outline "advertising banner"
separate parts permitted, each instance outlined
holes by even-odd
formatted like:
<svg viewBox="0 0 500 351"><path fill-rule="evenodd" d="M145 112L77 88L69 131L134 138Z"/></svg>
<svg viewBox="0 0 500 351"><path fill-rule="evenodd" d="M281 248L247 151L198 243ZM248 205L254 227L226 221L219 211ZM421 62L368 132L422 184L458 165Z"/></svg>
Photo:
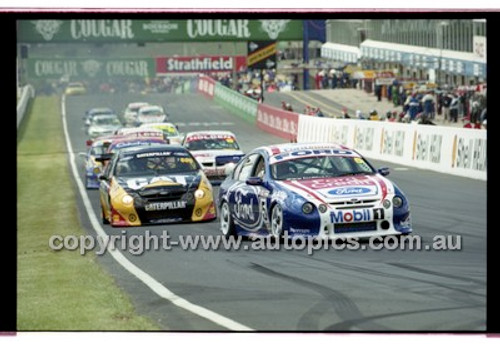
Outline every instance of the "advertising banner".
<svg viewBox="0 0 500 351"><path fill-rule="evenodd" d="M249 41L247 44L247 50L248 54L247 59L247 65L249 69L272 69L277 67L276 63L277 59L276 53L277 53L277 41Z"/></svg>
<svg viewBox="0 0 500 351"><path fill-rule="evenodd" d="M420 125L375 121L333 119L299 115L297 141L302 142L311 142L316 141L338 143L354 149L366 157L418 168L483 180L487 180L487 137L486 130L478 130L462 128Z"/></svg>
<svg viewBox="0 0 500 351"><path fill-rule="evenodd" d="M57 42L84 42L88 43L97 42L174 42L187 41L185 42L268 40L302 40L303 30L303 20L270 19L260 20L236 19L203 19L181 20L174 19L156 20L108 19L83 19L65 20L48 20L18 20L17 25L17 41L22 43Z"/></svg>
<svg viewBox="0 0 500 351"><path fill-rule="evenodd" d="M28 76L31 79L47 78L50 79L58 79L64 76L82 79L90 78L133 77L155 77L155 69L154 60L150 58L145 58L139 59L135 58L131 59L96 59L92 58L70 59L43 59L31 58L26 60Z"/></svg>
<svg viewBox="0 0 500 351"><path fill-rule="evenodd" d="M263 104L259 104L257 111L257 126L261 129L271 134L291 141L297 139L298 123L299 114L287 111Z"/></svg>
<svg viewBox="0 0 500 351"><path fill-rule="evenodd" d="M240 71L246 69L246 56L178 56L173 57L156 57L156 74L190 73L228 72L232 72L233 70Z"/></svg>

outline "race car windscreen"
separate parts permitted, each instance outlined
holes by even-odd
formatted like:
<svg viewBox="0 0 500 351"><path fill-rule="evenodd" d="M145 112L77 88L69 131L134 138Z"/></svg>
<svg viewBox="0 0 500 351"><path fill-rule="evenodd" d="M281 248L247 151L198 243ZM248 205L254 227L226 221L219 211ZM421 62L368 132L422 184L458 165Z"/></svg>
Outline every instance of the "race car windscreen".
<svg viewBox="0 0 500 351"><path fill-rule="evenodd" d="M271 165L271 172L272 178L277 180L298 179L336 177L353 175L374 174L375 170L365 161L359 157L327 156L317 156L311 157L298 158L281 162Z"/></svg>
<svg viewBox="0 0 500 351"><path fill-rule="evenodd" d="M98 116L93 119L92 124L95 125L101 126L108 125L112 125L119 126L120 124L120 122L116 116L105 116L107 117L102 116Z"/></svg>
<svg viewBox="0 0 500 351"><path fill-rule="evenodd" d="M192 172L200 169L197 163L190 154L181 151L177 152L168 151L168 152L163 151L161 152L149 152L132 155L123 155L117 162L114 175L119 176L161 175Z"/></svg>
<svg viewBox="0 0 500 351"><path fill-rule="evenodd" d="M230 137L226 137L224 138L200 138L190 139L186 142L185 147L189 150L193 151L204 150L221 150L225 149L234 150L240 150L239 146L234 138Z"/></svg>

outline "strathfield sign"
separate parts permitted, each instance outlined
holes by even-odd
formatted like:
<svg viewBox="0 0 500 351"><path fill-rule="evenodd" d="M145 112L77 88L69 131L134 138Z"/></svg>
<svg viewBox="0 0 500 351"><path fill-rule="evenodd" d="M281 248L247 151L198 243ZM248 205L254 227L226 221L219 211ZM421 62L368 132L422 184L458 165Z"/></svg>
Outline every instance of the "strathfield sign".
<svg viewBox="0 0 500 351"><path fill-rule="evenodd" d="M18 42L134 42L222 41L273 40L302 40L303 30L303 20L270 19L262 20L234 19L204 19L182 20L144 20L122 19L107 20L93 19L55 20L18 20L17 25L17 38Z"/></svg>
<svg viewBox="0 0 500 351"><path fill-rule="evenodd" d="M234 70L239 71L246 68L246 56L195 56L179 57L160 57L156 58L156 74L181 73L219 72L229 72Z"/></svg>

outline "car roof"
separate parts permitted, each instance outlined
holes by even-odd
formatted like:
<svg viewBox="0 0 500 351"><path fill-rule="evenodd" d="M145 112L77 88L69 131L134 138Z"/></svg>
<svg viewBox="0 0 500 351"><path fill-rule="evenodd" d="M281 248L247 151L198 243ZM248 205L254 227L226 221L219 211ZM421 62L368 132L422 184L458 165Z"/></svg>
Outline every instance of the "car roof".
<svg viewBox="0 0 500 351"><path fill-rule="evenodd" d="M141 111L152 110L164 110L162 106L156 105L148 105L140 107L139 112Z"/></svg>
<svg viewBox="0 0 500 351"><path fill-rule="evenodd" d="M138 154L159 152L168 151L174 152L179 151L190 153L187 149L179 145L163 144L157 144L153 145L147 146L142 146L131 148L127 148L119 152L121 156L130 156Z"/></svg>
<svg viewBox="0 0 500 351"><path fill-rule="evenodd" d="M235 137L235 135L233 132L226 130L202 130L198 131L195 131L187 133L186 137L192 136L195 135L223 135L225 134Z"/></svg>
<svg viewBox="0 0 500 351"><path fill-rule="evenodd" d="M356 151L343 145L336 143L314 142L305 142L301 143L289 143L277 144L266 146L260 147L254 150L255 152L259 151L263 151L269 155L267 156L277 156L277 155L289 153L297 151L306 150L333 149L331 150L347 150L357 154Z"/></svg>

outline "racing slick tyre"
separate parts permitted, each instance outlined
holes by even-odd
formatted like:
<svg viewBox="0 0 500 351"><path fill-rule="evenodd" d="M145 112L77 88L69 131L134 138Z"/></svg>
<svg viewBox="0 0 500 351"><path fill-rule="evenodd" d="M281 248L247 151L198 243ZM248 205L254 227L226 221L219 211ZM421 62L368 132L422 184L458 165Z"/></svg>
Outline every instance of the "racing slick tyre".
<svg viewBox="0 0 500 351"><path fill-rule="evenodd" d="M101 214L102 224L110 224L109 220L106 217L103 209L102 208L101 206Z"/></svg>
<svg viewBox="0 0 500 351"><path fill-rule="evenodd" d="M225 200L222 204L221 208L220 219L220 229L223 235L227 237L236 236L236 232L234 223L231 214L230 210L229 205Z"/></svg>
<svg viewBox="0 0 500 351"><path fill-rule="evenodd" d="M271 235L278 239L283 239L284 237L283 226L283 212L282 207L278 204L277 204L273 206L271 214Z"/></svg>

